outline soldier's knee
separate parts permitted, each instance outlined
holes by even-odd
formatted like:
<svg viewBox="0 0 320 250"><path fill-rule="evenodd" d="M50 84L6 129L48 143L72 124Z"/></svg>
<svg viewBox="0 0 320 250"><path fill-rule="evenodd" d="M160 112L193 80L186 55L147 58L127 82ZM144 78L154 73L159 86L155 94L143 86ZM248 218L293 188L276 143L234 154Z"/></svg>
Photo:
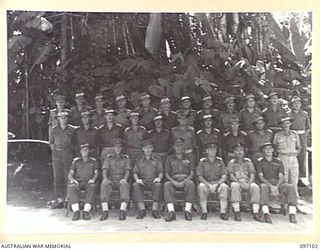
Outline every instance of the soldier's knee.
<svg viewBox="0 0 320 250"><path fill-rule="evenodd" d="M166 181L168 182L165 182L164 187L164 189L168 189L172 187L173 185L170 181Z"/></svg>
<svg viewBox="0 0 320 250"><path fill-rule="evenodd" d="M220 184L221 191L222 190L229 190L229 186L227 184L224 183Z"/></svg>
<svg viewBox="0 0 320 250"><path fill-rule="evenodd" d="M156 182L158 183L154 183L153 186L153 187L157 189L161 189L162 187L162 183Z"/></svg>
<svg viewBox="0 0 320 250"><path fill-rule="evenodd" d="M259 186L255 183L251 183L250 186L251 189L256 190L260 190Z"/></svg>
<svg viewBox="0 0 320 250"><path fill-rule="evenodd" d="M195 187L195 185L193 181L189 180L187 181L186 182L186 187L191 187L189 188Z"/></svg>
<svg viewBox="0 0 320 250"><path fill-rule="evenodd" d="M263 190L268 190L268 185L264 183L262 184L261 184L260 188Z"/></svg>
<svg viewBox="0 0 320 250"><path fill-rule="evenodd" d="M206 185L204 183L200 183L198 186L198 190L200 191L201 190L202 191L206 189Z"/></svg>

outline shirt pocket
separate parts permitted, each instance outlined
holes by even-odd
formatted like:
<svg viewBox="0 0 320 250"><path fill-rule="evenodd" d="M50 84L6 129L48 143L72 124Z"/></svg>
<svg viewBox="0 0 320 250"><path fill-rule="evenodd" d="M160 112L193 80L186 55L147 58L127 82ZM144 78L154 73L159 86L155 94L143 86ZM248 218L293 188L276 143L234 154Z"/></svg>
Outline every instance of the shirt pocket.
<svg viewBox="0 0 320 250"><path fill-rule="evenodd" d="M278 148L281 149L285 149L286 147L286 139L284 138L280 138L278 141Z"/></svg>

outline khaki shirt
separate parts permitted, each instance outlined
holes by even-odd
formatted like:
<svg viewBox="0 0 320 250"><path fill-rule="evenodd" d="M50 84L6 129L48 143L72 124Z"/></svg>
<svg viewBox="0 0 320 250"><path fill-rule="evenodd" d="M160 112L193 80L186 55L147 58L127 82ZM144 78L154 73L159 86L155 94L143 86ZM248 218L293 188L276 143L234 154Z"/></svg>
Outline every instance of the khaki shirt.
<svg viewBox="0 0 320 250"><path fill-rule="evenodd" d="M262 111L258 108L254 108L252 112L251 112L246 108L240 111L240 117L242 125L242 129L245 131L250 131L255 129L253 123L256 118L262 114Z"/></svg>
<svg viewBox="0 0 320 250"><path fill-rule="evenodd" d="M127 127L124 132L124 138L126 142L126 147L129 148L141 149L143 140L146 139L147 134L147 130L142 126L138 126L137 130L135 130L131 127Z"/></svg>
<svg viewBox="0 0 320 250"><path fill-rule="evenodd" d="M148 160L144 157L143 157L136 161L133 170L133 174L137 174L139 178L143 180L152 181L159 176L159 174L163 173L163 169L162 162L158 159L152 156L150 159L151 160Z"/></svg>
<svg viewBox="0 0 320 250"><path fill-rule="evenodd" d="M88 181L93 178L95 170L99 169L98 168L98 165L96 159L94 158L89 158L87 162L85 162L80 158L75 158L72 163L71 168L75 172L74 177L77 181L81 181L86 180Z"/></svg>
<svg viewBox="0 0 320 250"><path fill-rule="evenodd" d="M280 159L276 158L272 158L272 159L273 160L269 161L264 157L262 157L258 159L256 169L257 169L257 173L263 173L263 177L269 182L273 185L275 185L278 183L279 177L279 173L282 173L284 176L284 168L283 164Z"/></svg>
<svg viewBox="0 0 320 250"><path fill-rule="evenodd" d="M196 171L197 175L198 176L202 176L205 180L209 182L212 181L216 181L220 180L223 175L226 175L226 168L222 158L218 157L215 158L214 162L212 162L207 158L209 157L205 157L200 159L199 164Z"/></svg>
<svg viewBox="0 0 320 250"><path fill-rule="evenodd" d="M74 149L75 141L76 129L73 125L67 124L65 129L63 130L59 125L55 127L52 128L52 131L49 137L49 143L54 145L55 146L55 150L67 150L71 151Z"/></svg>
<svg viewBox="0 0 320 250"><path fill-rule="evenodd" d="M248 144L250 153L256 152L260 152L260 145L261 147L264 143L271 142L273 137L273 133L271 130L267 129L262 131L257 132L259 131L256 130L252 131L248 134ZM260 134L259 132L260 132L262 133Z"/></svg>
<svg viewBox="0 0 320 250"><path fill-rule="evenodd" d="M298 150L302 149L301 148L300 140L298 135L296 131L292 130L290 130L288 135L285 134L284 131L281 131L276 134L275 135L273 141L273 142L277 147L278 152L281 154L298 154Z"/></svg>
<svg viewBox="0 0 320 250"><path fill-rule="evenodd" d="M130 159L128 155L122 155L118 157L114 154L109 154L104 161L102 168L102 170L106 169L107 171L107 175L108 179L113 179L118 180L123 179L126 171L131 171L131 163Z"/></svg>
<svg viewBox="0 0 320 250"><path fill-rule="evenodd" d="M168 157L165 164L165 172L175 180L178 181L182 181L188 177L190 175L191 171L194 171L195 169L190 160L185 156L182 157L182 159L178 159L175 154L173 154Z"/></svg>
<svg viewBox="0 0 320 250"><path fill-rule="evenodd" d="M244 158L243 162L241 163L240 163L235 159L230 160L227 166L227 170L229 174L233 174L235 178L239 180L240 182L244 182L244 183L248 182L252 173L255 173L255 169L253 164L251 160L248 158Z"/></svg>

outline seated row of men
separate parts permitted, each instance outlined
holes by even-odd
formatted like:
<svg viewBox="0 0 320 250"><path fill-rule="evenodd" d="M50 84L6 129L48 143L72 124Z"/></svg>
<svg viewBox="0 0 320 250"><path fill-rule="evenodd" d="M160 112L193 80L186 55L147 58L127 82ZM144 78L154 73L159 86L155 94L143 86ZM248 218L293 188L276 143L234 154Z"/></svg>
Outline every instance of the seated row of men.
<svg viewBox="0 0 320 250"><path fill-rule="evenodd" d="M139 208L137 219L142 219L146 216L145 199L145 191L151 191L153 199L152 208L152 216L156 219L162 218L159 211L162 200L164 200L168 213L165 221L170 222L176 220L175 209L175 194L176 190L184 191L185 211L185 220L192 221L192 215L191 210L198 197L201 209L201 219L206 220L208 216L207 205L207 198L210 193L216 193L220 203L220 218L228 221L228 205L230 201L234 214L235 221L241 221L240 205L241 197L241 192L248 192L252 206L254 220L261 222L272 223L268 208L270 201L270 195L275 196L283 193L289 207L289 222L297 223L295 215L296 214L297 198L293 185L285 182L284 175L284 167L281 161L273 156L275 148L274 144L267 142L260 147L263 156L257 160L256 167L249 158L245 158L244 145L240 142L233 147L234 156L225 167L224 161L217 154L219 147L219 142L213 141L206 143L206 156L200 159L196 167L185 152L183 138L175 138L173 146L174 152L164 160L153 154L154 146L151 140L144 140L142 146L143 155L135 161L132 168L130 157L123 153L124 143L122 139L116 137L113 141L114 153L108 155L105 159L102 166L102 181L100 187L100 196L102 211L100 221L107 221L111 194L114 189L119 190L121 202L119 216L119 220L125 220L127 207L130 200L130 188L132 188L132 198ZM87 190L83 214L83 219L87 220L91 219L89 213L95 200L96 187L99 174L97 161L89 156L89 144L82 144L80 148L81 158L74 158L68 177L68 194L69 202L74 213L72 220L80 220L78 191L82 189ZM260 209L264 215L261 216Z"/></svg>

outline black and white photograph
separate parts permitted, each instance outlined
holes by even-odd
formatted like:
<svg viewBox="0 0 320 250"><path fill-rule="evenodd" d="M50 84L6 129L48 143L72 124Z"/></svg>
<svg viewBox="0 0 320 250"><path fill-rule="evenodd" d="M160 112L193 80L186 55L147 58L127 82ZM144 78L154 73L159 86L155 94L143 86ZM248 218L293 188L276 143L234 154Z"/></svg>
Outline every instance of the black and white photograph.
<svg viewBox="0 0 320 250"><path fill-rule="evenodd" d="M141 12L39 11L10 9L6 11L7 45L7 175L4 232L8 234L95 233L124 232L193 232L269 234L307 234L315 231L315 216L313 194L312 133L311 105L313 12L272 11L256 12Z"/></svg>

